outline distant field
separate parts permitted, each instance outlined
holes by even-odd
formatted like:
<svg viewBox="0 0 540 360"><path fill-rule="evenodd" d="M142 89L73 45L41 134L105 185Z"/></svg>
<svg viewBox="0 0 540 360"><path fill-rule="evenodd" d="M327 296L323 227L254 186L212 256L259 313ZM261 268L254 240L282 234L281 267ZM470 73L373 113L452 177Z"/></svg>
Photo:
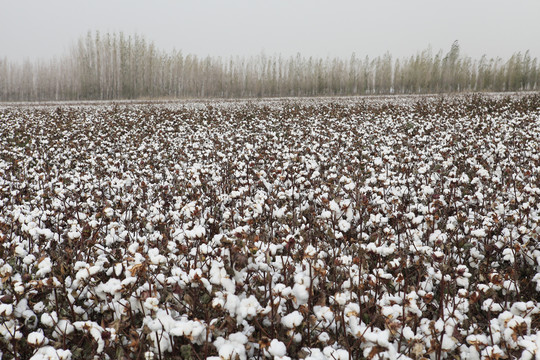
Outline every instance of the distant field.
<svg viewBox="0 0 540 360"><path fill-rule="evenodd" d="M0 358L5 359L251 359L540 359L540 94L496 95L278 99L274 100L141 103L43 104L5 105L0 107Z"/></svg>

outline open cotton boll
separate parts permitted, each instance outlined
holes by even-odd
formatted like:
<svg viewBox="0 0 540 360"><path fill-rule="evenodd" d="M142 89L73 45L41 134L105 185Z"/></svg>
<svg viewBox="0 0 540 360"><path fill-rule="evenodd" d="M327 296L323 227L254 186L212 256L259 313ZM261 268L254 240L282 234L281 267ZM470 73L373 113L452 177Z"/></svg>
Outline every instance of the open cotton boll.
<svg viewBox="0 0 540 360"><path fill-rule="evenodd" d="M291 313L281 318L281 322L285 327L290 328L294 328L300 325L302 322L304 318L300 312L296 310Z"/></svg>
<svg viewBox="0 0 540 360"><path fill-rule="evenodd" d="M293 287L292 292L294 296L295 304L297 306L307 304L307 303L309 299L309 295L308 288L303 284L296 283Z"/></svg>
<svg viewBox="0 0 540 360"><path fill-rule="evenodd" d="M328 346L323 349L323 353L328 359L343 360L348 360L349 358L349 353L347 350L341 349L336 349L332 347Z"/></svg>
<svg viewBox="0 0 540 360"><path fill-rule="evenodd" d="M65 319L60 319L57 324L55 328L53 333L53 337L56 339L60 339L66 335L68 335L72 333L75 329L74 327L69 320Z"/></svg>
<svg viewBox="0 0 540 360"><path fill-rule="evenodd" d="M498 359L504 357L505 357L505 353L502 350L498 345L493 345L495 346L488 346L484 349L481 352L482 359Z"/></svg>
<svg viewBox="0 0 540 360"><path fill-rule="evenodd" d="M149 297L145 300L144 305L144 307L149 310L153 311L157 311L159 309L158 304L159 306L159 301L157 298L153 297Z"/></svg>
<svg viewBox="0 0 540 360"><path fill-rule="evenodd" d="M49 341L45 337L42 329L38 329L37 331L33 332L30 333L27 337L27 342L32 345L37 346L39 346L47 343Z"/></svg>
<svg viewBox="0 0 540 360"><path fill-rule="evenodd" d="M90 334L94 340L98 345L96 351L97 355L98 354L102 353L105 347L105 343L104 339L102 335L105 330L110 334L110 339L114 340L116 336L116 331L112 328L108 328L104 329L96 323L92 321L78 321L73 323L73 327L77 330L86 332Z"/></svg>
<svg viewBox="0 0 540 360"><path fill-rule="evenodd" d="M114 210L112 208L108 207L104 209L103 212L106 216L110 218L113 217L114 213Z"/></svg>
<svg viewBox="0 0 540 360"><path fill-rule="evenodd" d="M458 343L456 338L448 336L447 334L444 334L443 339L441 346L443 351L450 351L456 348Z"/></svg>
<svg viewBox="0 0 540 360"><path fill-rule="evenodd" d="M339 229L344 233L345 233L351 228L351 224L346 220L345 219L341 219L339 222Z"/></svg>
<svg viewBox="0 0 540 360"><path fill-rule="evenodd" d="M157 248L153 248L148 250L148 258L149 256L151 263L157 265L162 263L166 263L167 259L165 256L160 254L160 250Z"/></svg>
<svg viewBox="0 0 540 360"><path fill-rule="evenodd" d="M29 265L35 262L36 258L33 254L28 254L30 255L26 255L23 259L23 263L27 265Z"/></svg>
<svg viewBox="0 0 540 360"><path fill-rule="evenodd" d="M51 259L48 257L46 257L38 263L38 271L36 272L36 276L40 277L44 277L44 276L52 271L52 266Z"/></svg>
<svg viewBox="0 0 540 360"><path fill-rule="evenodd" d="M250 297L241 300L238 307L237 311L238 313L238 317L242 319L251 319L257 315L258 311L262 310L261 306L254 295L251 295Z"/></svg>
<svg viewBox="0 0 540 360"><path fill-rule="evenodd" d="M331 218L332 214L332 212L328 210L325 210L321 212L320 217L323 219L327 219Z"/></svg>
<svg viewBox="0 0 540 360"><path fill-rule="evenodd" d="M284 343L276 339L274 339L270 342L270 346L267 349L268 353L272 356L278 357L282 357L286 355L287 351L286 347Z"/></svg>
<svg viewBox="0 0 540 360"><path fill-rule="evenodd" d="M475 237L480 238L486 237L487 234L486 233L485 229L476 229L471 231L471 235Z"/></svg>
<svg viewBox="0 0 540 360"><path fill-rule="evenodd" d="M498 312L499 312L503 311L503 307L498 303L494 302L494 300L490 298L484 301L481 308L485 311Z"/></svg>
<svg viewBox="0 0 540 360"><path fill-rule="evenodd" d="M1 316L10 317L13 312L13 305L11 304L6 304L0 303L0 314Z"/></svg>
<svg viewBox="0 0 540 360"><path fill-rule="evenodd" d="M238 336L234 336L232 333L233 338L225 339L223 337L219 337L212 343L217 348L220 359L227 360L247 360L246 350L244 344L244 339ZM234 341L239 340L241 341ZM247 343L247 337L246 340Z"/></svg>
<svg viewBox="0 0 540 360"><path fill-rule="evenodd" d="M42 314L41 319L40 318L41 323L49 327L53 327L58 321L58 317L55 311L51 312L53 313L46 313Z"/></svg>
<svg viewBox="0 0 540 360"><path fill-rule="evenodd" d="M36 353L29 360L70 360L72 356L71 350L56 349L51 346L46 346L38 349Z"/></svg>
<svg viewBox="0 0 540 360"><path fill-rule="evenodd" d="M356 187L356 183L353 181L350 182L343 186L346 190L351 191L355 189Z"/></svg>

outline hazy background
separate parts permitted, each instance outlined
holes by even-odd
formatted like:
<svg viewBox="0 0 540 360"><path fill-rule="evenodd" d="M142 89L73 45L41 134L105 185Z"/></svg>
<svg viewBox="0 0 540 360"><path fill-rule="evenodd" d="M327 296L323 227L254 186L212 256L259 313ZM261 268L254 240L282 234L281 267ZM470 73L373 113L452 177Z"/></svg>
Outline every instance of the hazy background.
<svg viewBox="0 0 540 360"><path fill-rule="evenodd" d="M164 50L180 49L184 52L204 56L255 55L259 53L293 55L299 52L304 56L331 57L337 56L347 58L354 52L359 56L376 56L388 51L395 57L410 56L430 45L436 51L442 49L446 52L454 40L458 40L463 54L478 58L482 55L507 58L517 51L530 50L533 57L540 56L540 0L456 0L450 1L428 0L332 1L312 0L165 0L155 1L125 0L94 0L90 1L68 0L0 0L0 56L15 60L46 58L65 54L71 44L88 31L139 33Z"/></svg>

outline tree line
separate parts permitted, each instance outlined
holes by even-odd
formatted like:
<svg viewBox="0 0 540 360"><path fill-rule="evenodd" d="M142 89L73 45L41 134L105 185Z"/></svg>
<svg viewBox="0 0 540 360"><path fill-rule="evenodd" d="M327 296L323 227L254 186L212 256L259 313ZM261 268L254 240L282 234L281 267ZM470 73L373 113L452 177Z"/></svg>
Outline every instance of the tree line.
<svg viewBox="0 0 540 360"><path fill-rule="evenodd" d="M200 57L190 54L185 55L180 51L165 52L156 48L155 44L138 35L128 36L122 33L104 34L90 32L73 44L67 55L47 61L12 62L5 58L0 60L0 101L89 100L163 98L206 98L321 96L382 94L410 94L479 91L532 91L540 89L540 65L536 58L531 58L529 51L516 53L508 59L482 57L476 60L461 54L458 42L454 42L448 52L439 51L435 53L429 48L408 58L394 59L390 53L373 58L352 56L348 59L304 57L299 54L290 57L261 55L250 57Z"/></svg>

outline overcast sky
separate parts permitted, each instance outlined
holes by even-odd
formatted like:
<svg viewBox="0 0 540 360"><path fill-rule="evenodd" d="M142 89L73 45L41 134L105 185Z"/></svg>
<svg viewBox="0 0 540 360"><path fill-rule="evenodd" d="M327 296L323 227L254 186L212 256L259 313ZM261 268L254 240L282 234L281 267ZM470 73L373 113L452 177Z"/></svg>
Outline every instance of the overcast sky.
<svg viewBox="0 0 540 360"><path fill-rule="evenodd" d="M483 54L493 57L509 57L512 53L529 49L534 57L540 57L540 0L371 0L367 1L353 0L164 0L0 0L0 56L15 60L45 58L65 54L73 43L88 31L136 33L143 35L164 50L178 49L187 54L228 56L232 55L281 54L288 56L299 52L305 56L332 57L336 56L348 58L354 51L360 57L381 55L387 51L398 57L412 55L430 46L436 51L443 49L446 53L454 40L458 40L463 54L478 58Z"/></svg>

